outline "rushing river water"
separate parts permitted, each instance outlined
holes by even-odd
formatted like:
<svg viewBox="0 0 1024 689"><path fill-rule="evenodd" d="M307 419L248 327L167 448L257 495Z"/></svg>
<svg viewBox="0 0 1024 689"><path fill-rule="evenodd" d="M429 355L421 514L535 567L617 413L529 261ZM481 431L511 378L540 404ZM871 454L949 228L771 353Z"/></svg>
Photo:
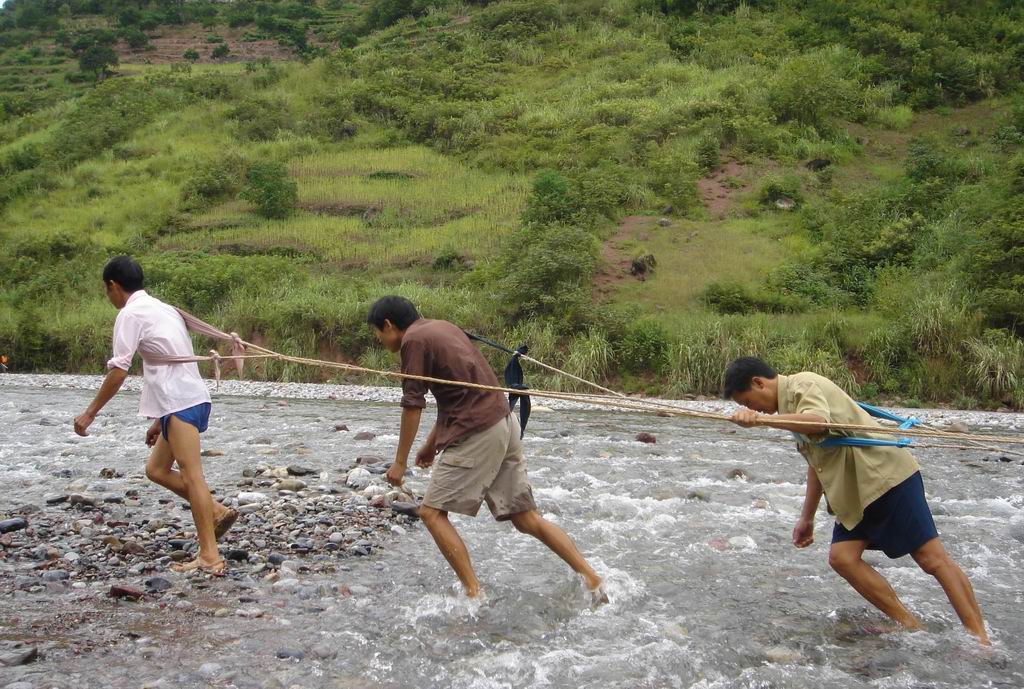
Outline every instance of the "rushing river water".
<svg viewBox="0 0 1024 689"><path fill-rule="evenodd" d="M104 595L109 582L55 592L15 592L0 599L1 638L39 642L43 656L32 664L0 670L0 686L33 687L456 687L460 688L547 687L841 688L860 687L1023 687L1024 645L1024 488L1021 462L984 461L991 452L917 451L934 517L946 546L972 580L996 647L984 653L966 636L941 590L909 557L894 561L869 554L928 632L877 634L867 630L883 621L826 563L831 519L819 512L814 546L797 551L788 540L802 501L805 464L784 436L675 419L590 411L535 413L525 441L534 491L542 513L565 528L606 579L611 604L592 610L580 584L564 564L536 542L483 513L476 519L455 517L487 592L483 603L472 603L457 595L454 578L423 527L416 524L370 557L349 558L335 575L300 575L312 584L344 584L352 593L297 597L258 580L240 591L231 576L192 587L186 596L139 603L115 602ZM73 435L70 422L92 396L89 391L0 386L0 520L17 505L35 504L68 482L54 473L69 468L74 477L95 477L103 466L138 476L145 461L144 422L134 416L137 394L119 395L84 440ZM243 468L259 461L290 462L285 447L299 439L311 451L300 459L320 471L349 466L358 452L394 453L398 415L394 403L293 400L285 407L263 399L219 396L203 446L227 453L204 461L208 480L222 495L233 496ZM337 421L379 435L362 444L332 428ZM269 450L259 455L250 441L256 434L270 439ZM259 606L262 617L239 617L236 608ZM281 649L302 650L304 659L278 659ZM640 431L656 434L656 445L634 441ZM421 492L427 478L419 473L411 484ZM211 615L211 606L230 608L229 616ZM244 518L231 534L244 536ZM728 478L739 467L747 476Z"/></svg>

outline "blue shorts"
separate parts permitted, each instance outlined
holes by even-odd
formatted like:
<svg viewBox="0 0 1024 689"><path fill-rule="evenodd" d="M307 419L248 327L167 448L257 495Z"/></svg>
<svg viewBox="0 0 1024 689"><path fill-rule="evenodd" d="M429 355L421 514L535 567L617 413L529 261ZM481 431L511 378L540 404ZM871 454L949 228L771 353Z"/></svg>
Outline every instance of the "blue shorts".
<svg viewBox="0 0 1024 689"><path fill-rule="evenodd" d="M832 543L855 540L868 541L868 549L881 550L890 558L895 559L913 552L938 535L931 513L926 501L921 472L916 472L866 507L862 521L850 531L837 521L834 525Z"/></svg>
<svg viewBox="0 0 1024 689"><path fill-rule="evenodd" d="M196 427L200 433L204 432L208 429L209 418L212 407L211 403L207 402L192 407L169 414L160 418L161 430L164 439L167 440L167 430L169 421L172 416L176 417Z"/></svg>

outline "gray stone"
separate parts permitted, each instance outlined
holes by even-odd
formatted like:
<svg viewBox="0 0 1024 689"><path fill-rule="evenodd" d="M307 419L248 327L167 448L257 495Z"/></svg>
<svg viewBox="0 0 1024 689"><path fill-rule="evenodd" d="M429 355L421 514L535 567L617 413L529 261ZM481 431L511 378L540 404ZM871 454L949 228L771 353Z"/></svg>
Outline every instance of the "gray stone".
<svg viewBox="0 0 1024 689"><path fill-rule="evenodd" d="M28 664L38 659L39 656L37 647L31 647L26 649L20 649L11 653L0 655L0 665L9 666L18 666Z"/></svg>
<svg viewBox="0 0 1024 689"><path fill-rule="evenodd" d="M356 463L359 465L371 465L378 464L382 463L386 461L383 457L376 455L362 455L356 458Z"/></svg>
<svg viewBox="0 0 1024 689"><path fill-rule="evenodd" d="M68 499L71 505L90 506L96 506L97 499L94 496L78 493L71 493Z"/></svg>
<svg viewBox="0 0 1024 689"><path fill-rule="evenodd" d="M302 651L297 649L282 648L277 651L276 656L280 659L286 659L303 660L306 654Z"/></svg>
<svg viewBox="0 0 1024 689"><path fill-rule="evenodd" d="M329 660L334 659L337 655L337 650L326 643L322 643L313 646L310 650L311 655L316 658L322 660Z"/></svg>
<svg viewBox="0 0 1024 689"><path fill-rule="evenodd" d="M60 582L69 579L70 576L68 572L64 570L51 570L43 572L41 579L45 582Z"/></svg>
<svg viewBox="0 0 1024 689"><path fill-rule="evenodd" d="M148 591L153 592L161 592L169 590L174 585L168 580L158 576L154 576L145 580L145 585Z"/></svg>
<svg viewBox="0 0 1024 689"><path fill-rule="evenodd" d="M237 497L238 504L244 506L261 503L268 500L268 496L262 493L254 492L240 492Z"/></svg>
<svg viewBox="0 0 1024 689"><path fill-rule="evenodd" d="M361 490L366 488L370 483L372 479L372 475L365 469L358 467L351 470L346 477L346 485L350 488Z"/></svg>
<svg viewBox="0 0 1024 689"><path fill-rule="evenodd" d="M653 444L657 442L656 437L652 434L648 432L640 432L635 438L636 441L643 443L649 444Z"/></svg>
<svg viewBox="0 0 1024 689"><path fill-rule="evenodd" d="M366 431L356 433L353 437L354 440L373 440L376 438L376 434L372 432Z"/></svg>
<svg viewBox="0 0 1024 689"><path fill-rule="evenodd" d="M288 474L292 476L305 476L317 473L314 469L298 465L289 465L287 468Z"/></svg>
<svg viewBox="0 0 1024 689"><path fill-rule="evenodd" d="M280 491L300 491L306 488L307 484L303 481L298 479L283 479L276 484L275 488Z"/></svg>

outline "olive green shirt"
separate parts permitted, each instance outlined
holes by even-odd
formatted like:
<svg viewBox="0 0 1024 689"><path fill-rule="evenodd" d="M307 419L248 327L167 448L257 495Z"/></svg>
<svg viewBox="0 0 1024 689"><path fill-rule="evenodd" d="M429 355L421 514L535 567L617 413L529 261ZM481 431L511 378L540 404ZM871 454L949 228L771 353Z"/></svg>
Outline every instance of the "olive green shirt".
<svg viewBox="0 0 1024 689"><path fill-rule="evenodd" d="M798 450L819 477L827 502L828 510L846 528L852 530L862 520L865 508L889 490L919 471L919 465L907 449L893 446L865 447L822 447L816 444L830 435L856 435L845 431L829 431L825 433L808 436L794 433L798 442ZM877 422L857 405L855 401L833 382L815 373L803 372L788 376L778 375L778 414L812 414L834 423L878 426ZM892 435L855 434L892 440Z"/></svg>

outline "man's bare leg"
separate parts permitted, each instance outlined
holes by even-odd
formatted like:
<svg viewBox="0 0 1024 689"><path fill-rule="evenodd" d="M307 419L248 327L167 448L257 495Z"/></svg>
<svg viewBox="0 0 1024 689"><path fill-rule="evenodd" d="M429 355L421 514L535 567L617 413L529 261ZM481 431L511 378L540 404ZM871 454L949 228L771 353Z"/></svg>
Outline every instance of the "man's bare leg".
<svg viewBox="0 0 1024 689"><path fill-rule="evenodd" d="M473 569L468 552L463 540L448 519L448 512L421 505L418 512L421 519L433 538L439 549L455 572L463 586L468 597L474 598L480 595L480 583Z"/></svg>
<svg viewBox="0 0 1024 689"><path fill-rule="evenodd" d="M921 629L921 624L903 605L887 580L861 558L868 542L861 540L836 542L831 545L829 556L829 564L838 574L848 581L853 588L869 602L889 617L908 629Z"/></svg>
<svg viewBox="0 0 1024 689"><path fill-rule="evenodd" d="M560 527L546 520L535 510L530 510L513 515L510 520L518 531L532 536L538 539L563 560L575 571L583 577L589 590L593 592L599 591L603 580L593 569L582 555L573 541ZM608 602L605 598L600 602Z"/></svg>
<svg viewBox="0 0 1024 689"><path fill-rule="evenodd" d="M970 581L961 569L948 554L938 537L930 540L911 554L922 570L936 578L944 590L949 600L965 628L984 645L990 645L981 612Z"/></svg>
<svg viewBox="0 0 1024 689"><path fill-rule="evenodd" d="M187 490L179 472L172 469L175 460L169 445L161 434L148 459L145 470L147 478L153 482L173 492L185 500L190 499ZM229 510L225 506L214 500L214 515L217 520Z"/></svg>
<svg viewBox="0 0 1024 689"><path fill-rule="evenodd" d="M200 456L199 431L193 426L172 415L168 424L168 443L170 451L179 467L179 475L191 508L199 545L199 555L198 562L203 565L213 565L222 561L219 552L214 532L214 502L203 474Z"/></svg>

